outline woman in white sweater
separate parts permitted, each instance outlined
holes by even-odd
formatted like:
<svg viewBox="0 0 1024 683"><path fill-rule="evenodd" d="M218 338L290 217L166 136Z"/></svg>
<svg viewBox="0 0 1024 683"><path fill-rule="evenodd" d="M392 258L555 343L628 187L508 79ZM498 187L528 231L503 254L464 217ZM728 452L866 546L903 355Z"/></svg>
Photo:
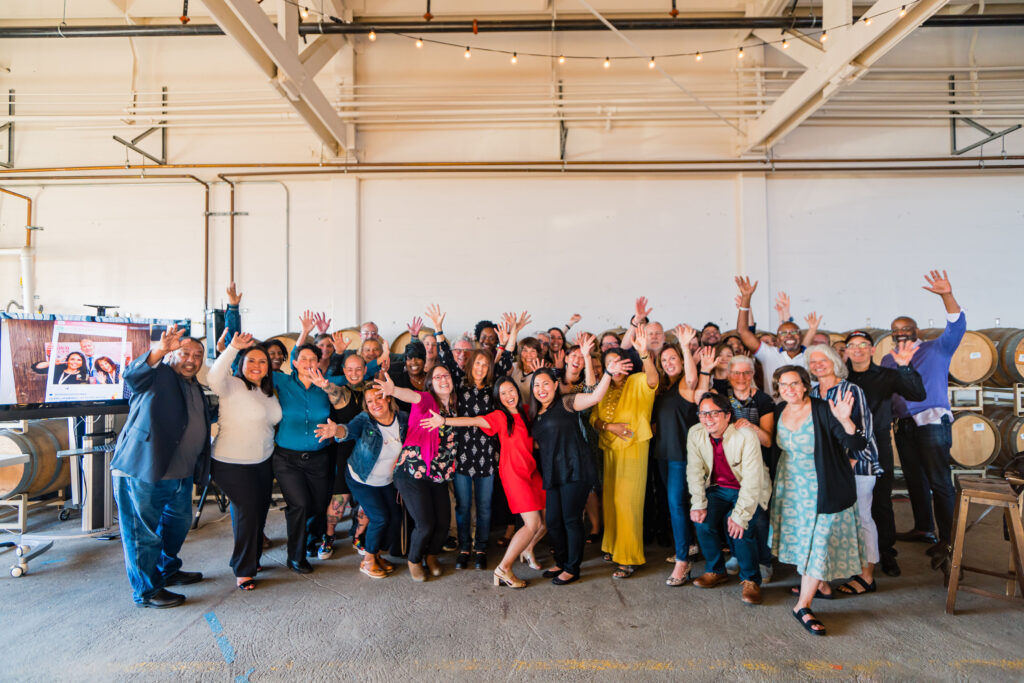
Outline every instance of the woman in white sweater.
<svg viewBox="0 0 1024 683"><path fill-rule="evenodd" d="M251 334L237 332L226 350L217 358L208 375L208 385L219 397L219 431L214 443L212 470L213 479L230 500L234 546L230 562L240 590L253 590L263 547L262 534L270 503L273 477L271 458L274 448L275 425L281 420L282 412L274 391L268 353L263 346L254 345ZM236 375L231 375L231 367L239 355Z"/></svg>

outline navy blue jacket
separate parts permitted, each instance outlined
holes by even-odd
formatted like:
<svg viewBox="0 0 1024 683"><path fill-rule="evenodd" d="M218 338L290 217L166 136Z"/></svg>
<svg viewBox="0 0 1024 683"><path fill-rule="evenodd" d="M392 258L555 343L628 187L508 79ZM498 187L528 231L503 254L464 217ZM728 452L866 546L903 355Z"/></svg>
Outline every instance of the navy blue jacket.
<svg viewBox="0 0 1024 683"><path fill-rule="evenodd" d="M178 375L171 367L163 363L151 368L148 363L150 351L131 362L124 374L125 382L132 390L127 421L119 436L111 464L112 468L150 483L155 483L161 480L169 467L176 449L184 434L188 414L185 394ZM210 408L204 394L203 398L206 438L193 475L196 483L203 487L208 480L210 469Z"/></svg>

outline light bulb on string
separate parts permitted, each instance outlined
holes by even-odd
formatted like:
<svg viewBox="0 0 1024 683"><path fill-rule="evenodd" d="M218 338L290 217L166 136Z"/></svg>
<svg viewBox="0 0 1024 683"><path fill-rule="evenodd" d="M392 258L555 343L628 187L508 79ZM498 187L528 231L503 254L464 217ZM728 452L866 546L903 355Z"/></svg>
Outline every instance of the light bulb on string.
<svg viewBox="0 0 1024 683"><path fill-rule="evenodd" d="M819 38L820 42L825 43L828 39L828 35L827 30L826 30L821 33L821 34Z"/></svg>
<svg viewBox="0 0 1024 683"><path fill-rule="evenodd" d="M309 10L308 8L304 6L300 6L300 16L304 19L308 18L309 16Z"/></svg>
<svg viewBox="0 0 1024 683"><path fill-rule="evenodd" d="M424 43L423 42L422 38L418 38L416 41L416 47L418 48L422 48Z"/></svg>
<svg viewBox="0 0 1024 683"><path fill-rule="evenodd" d="M872 17L868 16L864 16L864 21L865 25L870 26L872 22Z"/></svg>
<svg viewBox="0 0 1024 683"><path fill-rule="evenodd" d="M648 64L648 68L650 69L654 69L656 65L655 60L656 59L652 56Z"/></svg>
<svg viewBox="0 0 1024 683"><path fill-rule="evenodd" d="M702 53L698 50L695 55L695 60L699 62L703 59Z"/></svg>
<svg viewBox="0 0 1024 683"><path fill-rule="evenodd" d="M610 57L606 57L606 58L603 63L603 67L606 69L609 69L611 65Z"/></svg>
<svg viewBox="0 0 1024 683"><path fill-rule="evenodd" d="M372 42L376 40L377 36L374 30L372 28L368 35L368 40Z"/></svg>
<svg viewBox="0 0 1024 683"><path fill-rule="evenodd" d="M899 12L899 17L902 17L901 18L906 16L907 10L905 5L902 5Z"/></svg>
<svg viewBox="0 0 1024 683"><path fill-rule="evenodd" d="M745 55L743 47L740 47L737 55L738 59L743 59Z"/></svg>
<svg viewBox="0 0 1024 683"><path fill-rule="evenodd" d="M518 59L516 51L515 53L514 51L511 57L510 62L513 65L518 63Z"/></svg>
<svg viewBox="0 0 1024 683"><path fill-rule="evenodd" d="M467 46L465 51L464 54L464 58L466 59L470 59L471 57L471 51L469 46Z"/></svg>
<svg viewBox="0 0 1024 683"><path fill-rule="evenodd" d="M558 59L558 63L560 64L564 64L566 60L565 56L563 55L559 55Z"/></svg>
<svg viewBox="0 0 1024 683"><path fill-rule="evenodd" d="M788 39L783 39L782 43L781 44L782 49L788 49L789 47L789 43Z"/></svg>

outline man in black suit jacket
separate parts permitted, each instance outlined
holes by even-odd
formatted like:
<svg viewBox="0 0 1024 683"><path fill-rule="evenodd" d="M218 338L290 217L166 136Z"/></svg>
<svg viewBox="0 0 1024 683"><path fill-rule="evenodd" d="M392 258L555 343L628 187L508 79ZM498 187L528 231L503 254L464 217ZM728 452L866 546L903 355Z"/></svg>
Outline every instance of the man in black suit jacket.
<svg viewBox="0 0 1024 683"><path fill-rule="evenodd" d="M183 336L185 331L172 326L161 335L160 344L134 361L124 373L125 382L132 390L127 421L119 436L111 466L127 572L136 606L161 608L177 606L185 600L184 596L166 590L166 586L194 583L202 579L201 572L183 572L178 554L190 527L192 514L191 493L194 482L204 485L210 474L210 424L209 409L196 375L203 362L204 348L200 341Z"/></svg>

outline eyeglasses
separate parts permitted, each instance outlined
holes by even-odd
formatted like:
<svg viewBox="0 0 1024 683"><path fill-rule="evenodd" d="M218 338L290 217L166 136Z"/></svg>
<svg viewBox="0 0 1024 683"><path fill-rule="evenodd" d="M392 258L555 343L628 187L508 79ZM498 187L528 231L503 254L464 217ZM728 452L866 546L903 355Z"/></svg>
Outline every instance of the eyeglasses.
<svg viewBox="0 0 1024 683"><path fill-rule="evenodd" d="M752 370L748 370L746 371L730 371L729 375L730 374L732 375L745 376L750 376L754 374Z"/></svg>
<svg viewBox="0 0 1024 683"><path fill-rule="evenodd" d="M698 411L697 415L699 419L710 418L719 415L725 414L726 411L722 410L712 410L710 411Z"/></svg>
<svg viewBox="0 0 1024 683"><path fill-rule="evenodd" d="M863 342L859 343L851 343L847 345L848 349L852 348L853 349L864 349L868 348L872 345L867 342Z"/></svg>

